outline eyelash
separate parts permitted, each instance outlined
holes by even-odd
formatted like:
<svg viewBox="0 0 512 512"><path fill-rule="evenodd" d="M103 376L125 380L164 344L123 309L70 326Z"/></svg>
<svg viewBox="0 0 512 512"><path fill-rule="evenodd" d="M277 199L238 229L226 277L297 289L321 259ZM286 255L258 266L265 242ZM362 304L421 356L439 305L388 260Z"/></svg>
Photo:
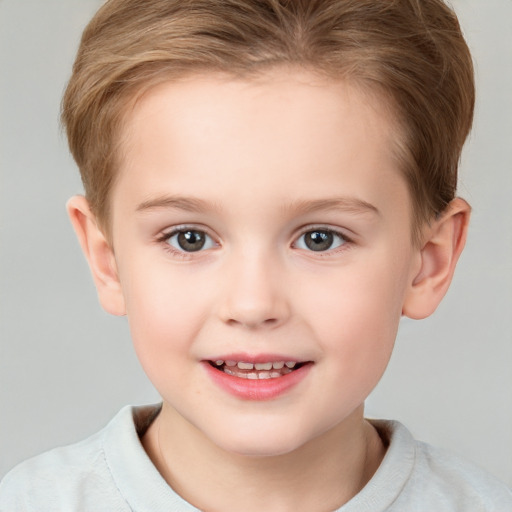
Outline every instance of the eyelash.
<svg viewBox="0 0 512 512"><path fill-rule="evenodd" d="M347 250L353 242L346 234L331 228L323 226L309 226L303 229L293 243L292 247L311 253L319 257L328 257L341 251ZM199 253L205 250L202 245L197 251L189 251L177 249L170 244L170 240L177 235L189 232L200 233L209 239L214 247L219 245L211 235L203 228L193 226L182 225L173 228L169 231L164 232L156 238L156 242L164 245L164 249L176 257L185 259L193 257L194 253ZM323 250L316 251L312 249L297 247L300 240L309 233L316 233L314 232L328 234L338 238L341 242L336 247ZM205 249L210 249L213 247L208 247Z"/></svg>
<svg viewBox="0 0 512 512"><path fill-rule="evenodd" d="M177 235L189 232L200 233L209 239L210 239L214 246L218 245L214 238L202 227L184 225L175 227L168 231L164 232L155 239L157 243L163 244L165 250L170 253L175 257L186 259L191 258L196 253L204 252L202 247L196 251L188 251L177 249L170 244L170 240Z"/></svg>
<svg viewBox="0 0 512 512"><path fill-rule="evenodd" d="M307 249L297 248L313 254L318 257L328 257L339 253L339 252L347 250L353 243L353 239L349 237L344 233L340 231L324 226L308 226L307 228L303 229L292 245L297 246L298 242L308 233L326 233L334 236L340 239L341 243L333 248L329 248L324 251L315 251L311 249Z"/></svg>

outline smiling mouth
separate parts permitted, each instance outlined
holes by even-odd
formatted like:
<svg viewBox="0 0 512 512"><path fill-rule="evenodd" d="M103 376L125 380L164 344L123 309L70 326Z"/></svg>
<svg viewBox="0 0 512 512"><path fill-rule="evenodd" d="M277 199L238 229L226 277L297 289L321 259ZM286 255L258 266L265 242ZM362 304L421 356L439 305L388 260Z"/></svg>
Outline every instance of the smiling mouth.
<svg viewBox="0 0 512 512"><path fill-rule="evenodd" d="M308 363L300 363L292 361L283 361L259 363L252 363L240 361L220 360L209 361L210 365L217 370L229 375L245 379L258 380L277 379L289 374Z"/></svg>

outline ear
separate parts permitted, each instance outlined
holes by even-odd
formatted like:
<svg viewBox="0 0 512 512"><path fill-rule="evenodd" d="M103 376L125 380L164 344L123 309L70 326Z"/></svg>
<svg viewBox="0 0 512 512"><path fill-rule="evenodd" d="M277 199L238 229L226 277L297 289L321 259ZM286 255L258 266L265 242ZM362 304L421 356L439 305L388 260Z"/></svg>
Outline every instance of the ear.
<svg viewBox="0 0 512 512"><path fill-rule="evenodd" d="M92 273L102 307L109 313L120 316L126 314L124 298L118 275L116 262L113 250L99 227L95 217L90 208L88 201L82 196L73 196L66 205L68 214Z"/></svg>
<svg viewBox="0 0 512 512"><path fill-rule="evenodd" d="M415 272L411 281L404 303L402 312L405 316L415 319L426 318L434 312L449 288L458 259L465 245L471 209L467 202L457 197L448 206L442 216L426 228L422 245L419 251L420 266L419 271Z"/></svg>

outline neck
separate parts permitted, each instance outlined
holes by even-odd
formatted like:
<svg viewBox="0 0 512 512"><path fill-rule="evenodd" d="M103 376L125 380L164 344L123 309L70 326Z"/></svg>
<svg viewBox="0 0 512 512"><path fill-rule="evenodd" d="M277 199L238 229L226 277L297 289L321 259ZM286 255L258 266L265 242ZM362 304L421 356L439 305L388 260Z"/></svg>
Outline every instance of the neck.
<svg viewBox="0 0 512 512"><path fill-rule="evenodd" d="M361 490L373 475L382 459L385 449L377 432L363 417L363 406L357 409L343 422L292 452L277 456L257 457L228 452L217 446L171 408L164 404L162 411L143 437L144 448L163 477L176 492L193 505L201 510L229 512L242 509L247 512L259 511L264 503L265 509L273 512L293 510L297 512L316 510L334 510L347 502Z"/></svg>

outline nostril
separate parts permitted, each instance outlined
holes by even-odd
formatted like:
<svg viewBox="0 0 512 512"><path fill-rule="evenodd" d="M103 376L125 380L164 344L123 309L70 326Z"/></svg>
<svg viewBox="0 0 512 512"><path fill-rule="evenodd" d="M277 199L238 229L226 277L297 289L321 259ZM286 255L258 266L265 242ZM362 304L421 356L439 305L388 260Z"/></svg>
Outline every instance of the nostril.
<svg viewBox="0 0 512 512"><path fill-rule="evenodd" d="M230 325L235 326L239 326L251 329L257 328L263 326L272 326L278 324L279 320L276 318L270 318L261 320L259 319L235 319L231 318L226 322Z"/></svg>

